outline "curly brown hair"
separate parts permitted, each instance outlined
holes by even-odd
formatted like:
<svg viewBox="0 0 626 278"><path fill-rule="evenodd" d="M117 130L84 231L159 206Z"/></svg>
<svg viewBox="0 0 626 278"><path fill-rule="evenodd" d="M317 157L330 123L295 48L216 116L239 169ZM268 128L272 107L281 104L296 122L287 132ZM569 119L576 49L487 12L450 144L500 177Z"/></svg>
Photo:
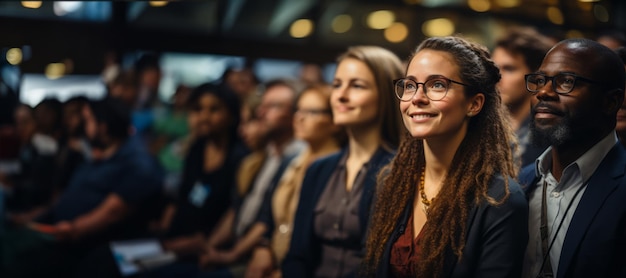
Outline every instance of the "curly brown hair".
<svg viewBox="0 0 626 278"><path fill-rule="evenodd" d="M485 201L493 205L500 205L509 197L508 182L505 182L505 195L501 200L496 200L488 195L488 186L494 175L500 174L505 177L516 177L518 168L513 161L513 152L517 147L513 130L508 123L508 116L495 87L500 78L499 70L491 60L488 50L483 46L456 36L428 38L417 47L415 53L427 49L447 52L453 56L459 66L462 82L469 85L464 92L467 97L482 93L485 97L483 108L478 114L470 119L467 133L454 156L452 164L438 194L430 208L428 216L428 225L424 226L422 252L416 271L422 277L441 277L445 251L451 250L460 261L465 244L468 214L471 207ZM425 164L423 139L412 138L407 131L395 158L379 176L379 185L366 244L366 255L363 262L364 276L375 276L376 269L382 262L383 249L407 205L411 207L421 173L415 169L422 169Z"/></svg>

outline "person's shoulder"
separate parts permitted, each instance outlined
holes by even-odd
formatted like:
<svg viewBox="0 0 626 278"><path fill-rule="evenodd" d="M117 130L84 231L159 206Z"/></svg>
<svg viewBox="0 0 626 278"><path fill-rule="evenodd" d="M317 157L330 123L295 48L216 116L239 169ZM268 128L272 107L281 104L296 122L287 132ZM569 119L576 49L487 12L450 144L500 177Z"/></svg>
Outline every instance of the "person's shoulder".
<svg viewBox="0 0 626 278"><path fill-rule="evenodd" d="M506 178L499 174L496 174L492 179L489 185L488 195L493 198L497 201L501 200L506 194L507 190L509 193L507 200L503 203L519 204L526 205L527 201L523 190L520 184L512 178Z"/></svg>
<svg viewBox="0 0 626 278"><path fill-rule="evenodd" d="M327 165L330 163L337 163L345 153L347 151L344 149L341 150L336 152L319 158L312 162L309 168L309 169L323 167L321 166Z"/></svg>

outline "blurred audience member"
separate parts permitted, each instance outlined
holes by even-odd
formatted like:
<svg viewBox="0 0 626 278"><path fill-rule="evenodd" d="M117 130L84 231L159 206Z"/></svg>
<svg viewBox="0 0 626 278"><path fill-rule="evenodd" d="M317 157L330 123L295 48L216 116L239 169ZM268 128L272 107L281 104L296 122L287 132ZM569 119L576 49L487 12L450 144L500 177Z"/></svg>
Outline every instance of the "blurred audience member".
<svg viewBox="0 0 626 278"><path fill-rule="evenodd" d="M541 147L533 146L530 142L530 132L529 128L530 120L530 103L532 96L526 91L525 82L525 75L536 71L540 65L542 60L546 53L552 45L552 41L535 30L529 27L523 27L511 29L507 31L505 36L496 41L496 45L492 53L493 60L500 69L501 79L498 83L497 87L503 102L508 108L512 119L511 124L516 133L519 145L519 153L516 162L522 166L532 163L542 152L547 146Z"/></svg>
<svg viewBox="0 0 626 278"><path fill-rule="evenodd" d="M605 46L611 49L615 50L620 47L626 47L626 34L624 34L624 32L614 29L616 30L606 30L600 33L596 40L596 41Z"/></svg>
<svg viewBox="0 0 626 278"><path fill-rule="evenodd" d="M259 80L251 69L246 67L242 69L228 69L223 75L222 79L235 93L241 101L245 101L247 98L256 93L257 86L259 85Z"/></svg>
<svg viewBox="0 0 626 278"><path fill-rule="evenodd" d="M304 63L300 69L299 75L300 81L304 82L303 83L308 85L321 84L325 83L323 78L322 69L319 65L311 63Z"/></svg>
<svg viewBox="0 0 626 278"><path fill-rule="evenodd" d="M88 143L85 137L83 116L82 115L84 107L88 104L88 99L79 95L68 100L63 105L62 134L59 151L55 159L55 164L56 168L54 182L54 186L55 194L62 192L67 186L74 172L78 166L90 158L90 151Z"/></svg>
<svg viewBox="0 0 626 278"><path fill-rule="evenodd" d="M261 127L268 139L267 144L262 151L253 153L245 157L237 172L237 191L233 202L205 243L203 252L198 263L179 263L158 269L147 275L147 277L182 277L223 275L239 277L244 275L246 259L251 255L252 250L261 239L261 234L265 231L257 232L249 232L257 218L265 196L273 181L281 172L280 166L296 156L304 147L303 142L293 139L293 119L297 90L291 82L280 80L268 82L260 104L257 108L256 113Z"/></svg>
<svg viewBox="0 0 626 278"><path fill-rule="evenodd" d="M139 90L138 99L135 108L139 109L152 108L161 104L159 97L159 90L162 74L160 64L160 58L158 54L148 53L141 56L134 65L134 71L136 72L139 83Z"/></svg>
<svg viewBox="0 0 626 278"><path fill-rule="evenodd" d="M177 200L170 212L173 217L167 228L166 238L163 242L164 249L174 252L180 256L188 255L196 259L202 253L205 236L211 232L230 205L231 195L234 189L235 179L235 174L240 162L247 152L237 134L237 130L239 123L240 110L238 98L232 91L226 88L211 84L204 84L193 90L188 102L190 107L197 116L197 138L190 148L185 160L185 166Z"/></svg>
<svg viewBox="0 0 626 278"><path fill-rule="evenodd" d="M110 50L105 53L103 60L104 65L103 70L101 74L103 81L108 85L119 75L121 70L120 65L119 56L117 52L113 50Z"/></svg>
<svg viewBox="0 0 626 278"><path fill-rule="evenodd" d="M170 183L177 182L183 167L183 162L186 155L186 147L181 147L185 144L189 142L190 129L188 115L188 100L192 89L184 85L180 84L172 97L172 103L163 116L155 120L152 127L155 137L151 147L158 156L160 162L163 166L167 173Z"/></svg>
<svg viewBox="0 0 626 278"><path fill-rule="evenodd" d="M259 119L256 114L256 110L259 105L261 100L261 96L257 94L252 94L242 102L241 117L241 121L240 125L239 130L240 135L246 145L250 150L255 151L260 149L264 146L266 142L264 142L265 137L261 135L265 132L262 129Z"/></svg>
<svg viewBox="0 0 626 278"><path fill-rule="evenodd" d="M256 112L262 127L267 133L268 143L265 149L265 157L254 171L248 171L243 175L237 175L241 179L250 178L248 185L237 188L246 193L230 212L225 216L232 219L221 223L232 223L230 227L222 226L211 235L207 243L205 254L201 257L200 264L204 268L219 267L228 267L220 271L237 275L242 275L245 270L245 266L253 248L260 240L263 232L251 231L256 220L267 191L272 185L273 180L282 173L281 164L285 164L296 156L305 147L302 141L294 139L293 130L293 120L298 89L291 82L279 80L269 82L265 86L265 91ZM247 164L251 161L246 159Z"/></svg>
<svg viewBox="0 0 626 278"><path fill-rule="evenodd" d="M45 99L36 105L33 110L34 117L37 127L37 131L33 139L39 143L41 147L54 154L58 149L58 142L61 138L62 132L63 104L59 100L52 98L48 99Z"/></svg>
<svg viewBox="0 0 626 278"><path fill-rule="evenodd" d="M85 133L90 142L93 160L76 170L67 189L50 209L25 226L16 226L6 231L1 240L4 256L2 277L65 277L72 272L78 261L91 249L110 240L132 238L146 235L146 229L149 218L159 211L156 205L159 200L162 182L161 172L156 162L136 138L130 136L130 110L119 100L107 98L103 100L92 102L83 108L82 113L85 123Z"/></svg>
<svg viewBox="0 0 626 278"><path fill-rule="evenodd" d="M61 136L62 112L62 103L55 99L44 99L32 109L24 105L18 107L15 117L18 124L18 132L21 138L19 165L19 170L6 178L10 188L7 194L7 210L18 214L31 212L49 204L55 191L54 177L56 173L55 159L59 150L59 141Z"/></svg>
<svg viewBox="0 0 626 278"><path fill-rule="evenodd" d="M246 271L246 277L266 277L271 276L276 277L280 276L279 267L288 249L292 234L294 217L300 195L300 191L305 172L310 164L317 159L335 152L344 144L346 139L344 130L334 124L330 104L330 86L319 84L308 86L300 95L298 100L293 124L295 137L307 143L307 148L299 155L290 162L276 186L268 195L264 201L263 208L259 216L259 220L249 231L265 231L262 241L254 251L252 259Z"/></svg>
<svg viewBox="0 0 626 278"><path fill-rule="evenodd" d="M121 99L127 105L132 108L135 107L138 97L139 83L136 74L132 71L123 71L118 74L108 85L108 95L111 97Z"/></svg>

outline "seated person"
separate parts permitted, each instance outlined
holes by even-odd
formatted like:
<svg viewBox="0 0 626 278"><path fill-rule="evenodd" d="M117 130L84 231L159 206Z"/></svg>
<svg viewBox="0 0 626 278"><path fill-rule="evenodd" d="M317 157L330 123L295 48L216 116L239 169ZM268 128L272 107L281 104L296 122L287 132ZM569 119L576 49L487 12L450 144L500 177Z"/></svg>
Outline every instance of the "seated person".
<svg viewBox="0 0 626 278"><path fill-rule="evenodd" d="M73 175L67 188L52 207L33 221L22 226L15 226L6 229L0 240L4 256L0 273L2 277L67 277L83 256L95 247L115 239L125 239L144 236L150 215L158 210L162 184L162 173L156 162L136 138L130 136L130 110L120 101L112 99L106 99L89 103L82 111L85 123L85 132L92 149L92 161L80 166Z"/></svg>
<svg viewBox="0 0 626 278"><path fill-rule="evenodd" d="M191 145L190 149L186 156L182 179L178 193L177 199L173 204L169 205L165 216L172 215L166 220L163 244L165 249L175 253L180 257L196 258L203 250L203 243L206 235L211 232L230 205L231 195L234 188L236 170L247 151L237 134L240 118L240 112L239 101L233 92L224 87L206 83L195 89L188 100L191 116L195 117L195 125L194 129L197 137Z"/></svg>

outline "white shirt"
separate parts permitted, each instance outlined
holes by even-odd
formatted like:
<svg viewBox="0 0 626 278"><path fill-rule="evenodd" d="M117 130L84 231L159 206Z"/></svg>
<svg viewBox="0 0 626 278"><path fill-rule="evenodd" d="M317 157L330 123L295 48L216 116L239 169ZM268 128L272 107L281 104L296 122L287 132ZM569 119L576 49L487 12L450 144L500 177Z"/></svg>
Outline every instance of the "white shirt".
<svg viewBox="0 0 626 278"><path fill-rule="evenodd" d="M564 170L560 182L551 174L552 164L551 146L536 160L536 175L541 177L535 188L529 194L529 241L525 256L523 271L523 277L536 277L540 270L543 258L540 230L543 184L547 184L546 193L546 208L548 235L548 247L556 234L556 238L549 254L554 276L557 277L558 266L563 243L579 202L584 194L586 187L573 199L578 189L587 182L607 154L618 141L616 134L612 132L587 151L575 161L568 165ZM571 201L571 208L564 214ZM562 220L562 227L557 229Z"/></svg>
<svg viewBox="0 0 626 278"><path fill-rule="evenodd" d="M247 230L256 220L257 216L262 204L265 194L270 187L272 180L277 173L284 158L296 155L307 146L302 140L293 140L288 144L286 145L281 155L275 145L268 143L267 150L268 155L255 179L251 191L245 196L238 213L238 217L235 226L235 232L238 237L243 236Z"/></svg>

